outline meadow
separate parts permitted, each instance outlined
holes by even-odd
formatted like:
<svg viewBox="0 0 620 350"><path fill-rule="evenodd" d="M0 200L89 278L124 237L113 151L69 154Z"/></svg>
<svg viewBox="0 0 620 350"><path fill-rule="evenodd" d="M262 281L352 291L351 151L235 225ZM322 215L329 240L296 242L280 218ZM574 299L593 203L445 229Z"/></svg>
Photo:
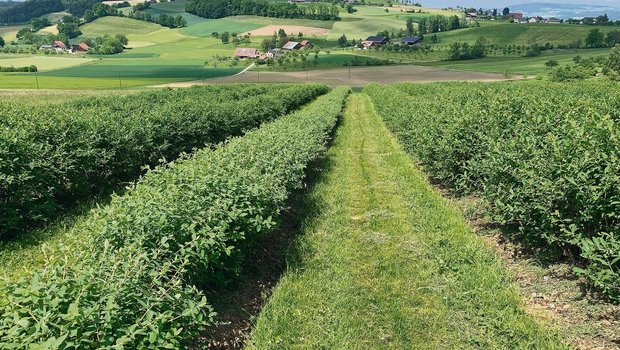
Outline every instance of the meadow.
<svg viewBox="0 0 620 350"><path fill-rule="evenodd" d="M533 43L568 44L579 38L583 40L592 27L563 24L512 24L505 21L480 21L480 27L455 30L437 34L439 42L432 44L435 52L427 54L405 54L338 50L337 39L344 34L350 40L360 40L384 30L402 30L408 17L418 21L422 18L433 15L460 15L456 12L414 7L417 12L411 13L412 6L396 5L391 7L375 6L356 6L357 11L350 14L343 10L339 21L271 18L252 16L235 16L217 19L206 19L184 12L185 0L152 4L146 11L152 15L166 14L172 16L182 15L187 21L187 27L174 29L164 28L157 24L122 17L103 17L81 26L82 35L71 41L76 42L108 34L125 34L129 40L128 47L123 53L111 56L36 55L22 55L6 54L0 57L0 65L34 64L40 69L38 88L92 88L96 89L129 88L178 82L202 80L236 74L246 66L246 62L233 65L231 60L220 60L224 57L231 57L235 47L232 43L224 44L211 34L226 31L239 34L269 26L302 26L327 30L327 34L314 34L304 36L321 49L318 59L309 61L313 64L289 63L267 70L276 71L322 70L342 67L358 59L371 62L383 61L402 64L417 64L457 70L528 75L545 73L545 61L553 59L562 64L571 62L572 51L560 51L546 52L543 56L532 58L513 56L490 56L483 59L454 62L443 61L447 46L455 42L473 42L482 37L490 44L529 45ZM36 88L37 78L30 74L16 74L0 73L0 85L6 88ZM0 27L0 34L8 40L13 40L18 27ZM249 42L241 46L259 48L264 37L252 36ZM586 57L599 55L598 50L580 50L573 54ZM63 13L56 13L49 16L55 23ZM54 32L55 25L41 30L41 32ZM605 34L611 27L599 27ZM329 55L326 50L338 51ZM600 50L600 54L606 54L605 50ZM296 37L298 33L288 33Z"/></svg>

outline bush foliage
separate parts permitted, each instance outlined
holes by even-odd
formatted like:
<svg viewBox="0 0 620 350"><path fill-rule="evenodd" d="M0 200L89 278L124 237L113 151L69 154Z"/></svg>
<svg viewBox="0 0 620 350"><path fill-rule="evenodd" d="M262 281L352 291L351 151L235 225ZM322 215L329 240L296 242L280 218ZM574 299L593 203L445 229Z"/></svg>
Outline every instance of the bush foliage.
<svg viewBox="0 0 620 350"><path fill-rule="evenodd" d="M581 255L588 263L587 268L577 271L586 275L592 284L614 299L620 300L620 160L620 114L620 94L613 82L592 82L560 85L547 82L480 84L441 84L420 86L404 84L391 87L374 84L365 89L373 98L381 115L409 152L415 155L436 179L448 185L457 194L478 194L490 204L494 219L500 223L518 226L525 237L559 247L568 255Z"/></svg>
<svg viewBox="0 0 620 350"><path fill-rule="evenodd" d="M181 153L206 144L220 142L231 136L238 135L265 122L285 114L329 90L324 85L280 85L266 86L236 85L220 87L205 87L144 93L121 97L94 98L56 105L46 105L34 109L4 101L0 109L0 239L19 234L34 223L45 222L64 209L89 196L116 188L124 182L133 180L141 174L143 166L158 165L162 159L174 159Z"/></svg>
<svg viewBox="0 0 620 350"><path fill-rule="evenodd" d="M213 311L201 290L217 282L230 271L235 272L244 253L258 236L268 234L274 227L291 191L302 187L305 170L308 164L322 155L342 108L349 89L336 89L301 111L284 117L213 149L206 148L185 159L155 169L148 174L123 197L115 196L109 206L95 210L89 219L74 228L74 234L87 238L76 247L67 248L63 258L50 257L44 269L18 282L8 284L6 300L0 299L0 348L158 349L187 348L187 343L212 321Z"/></svg>

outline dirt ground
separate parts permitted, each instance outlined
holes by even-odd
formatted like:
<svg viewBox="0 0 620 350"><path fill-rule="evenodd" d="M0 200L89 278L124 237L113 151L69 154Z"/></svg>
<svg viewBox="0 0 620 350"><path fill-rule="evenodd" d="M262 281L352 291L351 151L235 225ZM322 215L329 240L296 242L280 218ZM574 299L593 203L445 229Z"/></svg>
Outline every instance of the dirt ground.
<svg viewBox="0 0 620 350"><path fill-rule="evenodd" d="M256 36L269 36L276 32L280 29L283 29L287 33L289 33L293 35L297 35L300 31L304 36L319 35L328 33L328 29L312 27L291 25L269 25L264 27L253 30L248 32L242 33L242 35L249 34Z"/></svg>
<svg viewBox="0 0 620 350"><path fill-rule="evenodd" d="M184 82L159 85L154 87L187 87L195 85L226 83L251 83L255 82L268 83L324 83L331 86L341 86L362 87L371 82L376 82L386 84L398 82L430 82L453 81L496 81L505 80L504 76L500 74L449 70L431 67L408 65L395 66L352 67L349 74L349 67L310 71L282 72L248 71L240 75L199 81Z"/></svg>
<svg viewBox="0 0 620 350"><path fill-rule="evenodd" d="M508 232L503 228L489 222L484 216L480 201L472 197L457 199L452 197L470 221L472 227L488 245L494 249L506 264L523 299L525 310L540 322L554 328L560 332L571 347L576 350L620 350L620 305L606 301L603 297L587 287L584 278L575 275L572 269L574 265L560 256L552 249L525 245L517 234ZM451 197L448 191L438 189L443 195Z"/></svg>

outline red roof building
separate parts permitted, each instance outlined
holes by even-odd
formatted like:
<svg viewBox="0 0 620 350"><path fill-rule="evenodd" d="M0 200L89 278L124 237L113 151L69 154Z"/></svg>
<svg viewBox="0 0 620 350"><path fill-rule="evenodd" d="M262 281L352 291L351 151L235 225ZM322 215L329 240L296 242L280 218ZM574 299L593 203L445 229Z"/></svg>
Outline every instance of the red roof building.
<svg viewBox="0 0 620 350"><path fill-rule="evenodd" d="M55 41L54 41L52 46L55 48L66 49L66 45L61 41L57 40Z"/></svg>
<svg viewBox="0 0 620 350"><path fill-rule="evenodd" d="M81 44L74 45L72 46L72 50L74 53L79 52L86 52L90 50L90 47L85 43L79 43Z"/></svg>
<svg viewBox="0 0 620 350"><path fill-rule="evenodd" d="M522 13L509 13L507 16L507 17L520 20L524 18L524 14Z"/></svg>
<svg viewBox="0 0 620 350"><path fill-rule="evenodd" d="M237 48L235 51L234 56L240 58L255 58L259 57L259 52L257 49L253 48Z"/></svg>

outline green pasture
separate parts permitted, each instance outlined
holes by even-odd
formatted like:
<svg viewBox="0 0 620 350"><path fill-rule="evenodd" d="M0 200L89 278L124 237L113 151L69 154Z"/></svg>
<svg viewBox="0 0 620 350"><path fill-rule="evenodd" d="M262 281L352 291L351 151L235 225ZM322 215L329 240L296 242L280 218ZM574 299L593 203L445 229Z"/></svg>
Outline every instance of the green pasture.
<svg viewBox="0 0 620 350"><path fill-rule="evenodd" d="M58 23L64 16L70 15L71 14L65 11L61 11L63 12L56 12L47 14L46 16L51 23L54 24Z"/></svg>
<svg viewBox="0 0 620 350"><path fill-rule="evenodd" d="M572 63L575 56L587 57L606 56L609 54L609 49L589 49L587 50L569 50L547 53L537 57L488 57L480 59L459 61L422 62L418 64L423 65L441 67L458 70L497 73L504 73L509 72L513 74L538 74L548 70L544 63L552 59L557 61L561 64L567 64Z"/></svg>
<svg viewBox="0 0 620 350"><path fill-rule="evenodd" d="M506 44L527 45L535 43L541 44L550 43L555 45L562 44L570 44L579 38L583 43L590 30L598 28L605 33L616 28L607 26L588 26L565 24L547 24L541 23L525 24L521 24L502 22L486 22L480 21L481 27L456 30L437 34L440 40L439 44L450 44L456 42L473 42L482 37L486 39L489 44Z"/></svg>
<svg viewBox="0 0 620 350"><path fill-rule="evenodd" d="M240 33L263 27L264 25L238 20L230 18L212 19L183 28L180 30L182 34L189 36L200 37L209 37L214 32L223 32L227 31L231 33L235 32Z"/></svg>
<svg viewBox="0 0 620 350"><path fill-rule="evenodd" d="M162 29L162 26L154 23L128 18L122 17L116 17L110 16L96 19L95 21L80 26L80 30L82 31L84 37L93 37L102 36L106 34L115 35L115 34L136 35L144 35Z"/></svg>
<svg viewBox="0 0 620 350"><path fill-rule="evenodd" d="M69 67L85 64L94 61L94 58L86 58L79 56L68 55L58 56L28 55L0 55L0 67L18 67L36 65L39 71L44 71L68 68Z"/></svg>
<svg viewBox="0 0 620 350"><path fill-rule="evenodd" d="M16 35L19 30L23 27L25 26L22 25L14 25L10 26L0 26L0 37L2 37L7 43L11 41L16 40Z"/></svg>
<svg viewBox="0 0 620 350"><path fill-rule="evenodd" d="M297 19L275 18L255 16L251 16L234 16L229 18L236 21L253 23L261 26L276 25L287 25L304 26L320 28L328 29L332 29L336 21L325 21L306 19Z"/></svg>

